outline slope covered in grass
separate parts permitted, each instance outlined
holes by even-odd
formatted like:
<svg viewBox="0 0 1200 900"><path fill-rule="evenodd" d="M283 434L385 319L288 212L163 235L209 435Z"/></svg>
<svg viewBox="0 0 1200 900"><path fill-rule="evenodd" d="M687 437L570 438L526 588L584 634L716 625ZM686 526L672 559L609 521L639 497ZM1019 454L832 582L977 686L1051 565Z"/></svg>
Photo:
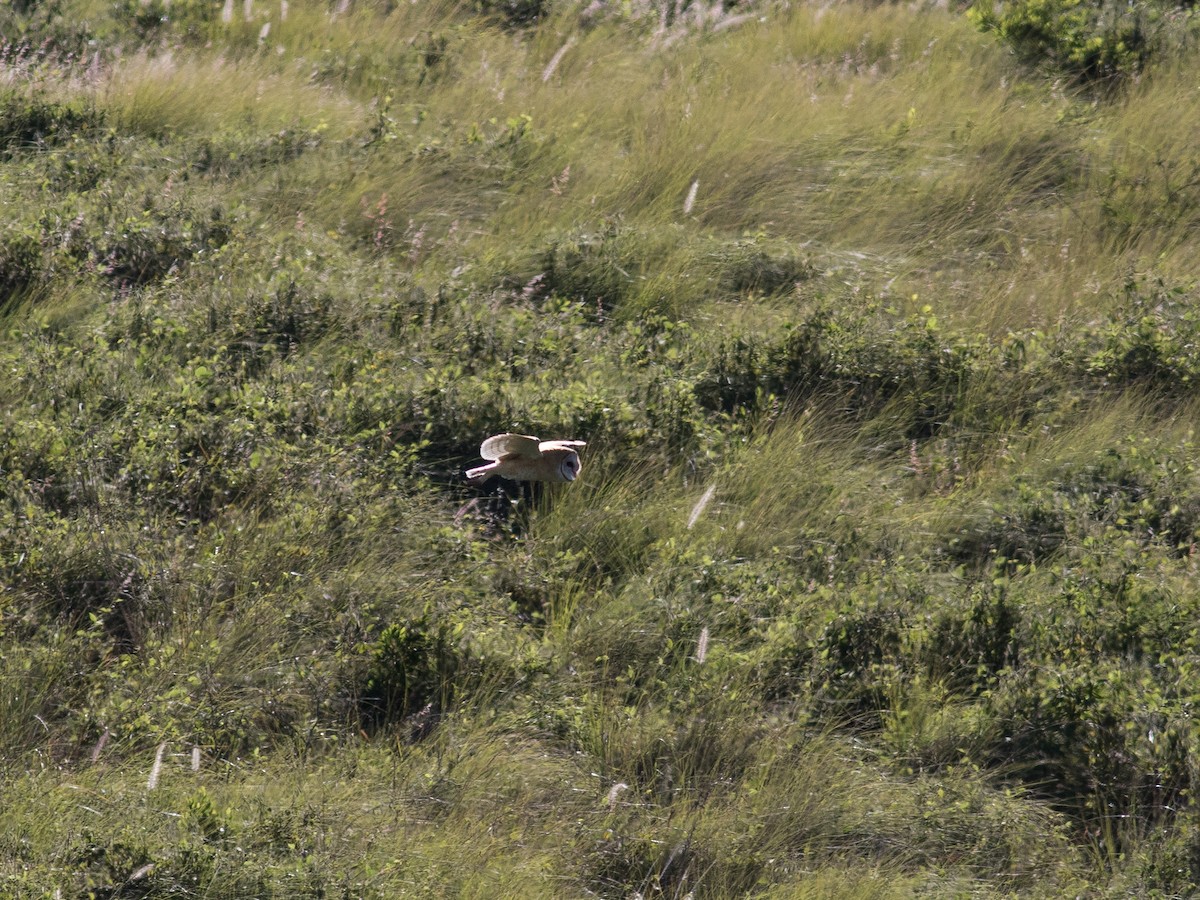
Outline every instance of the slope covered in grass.
<svg viewBox="0 0 1200 900"><path fill-rule="evenodd" d="M1021 31L1031 8L1014 2L997 18L950 9L877 5L630 6L140 2L13 3L0 12L0 483L0 809L0 893L15 896L681 897L1185 896L1200 877L1193 792L1200 759L1196 436L1200 325L1195 282L1200 195L1193 143L1200 121L1189 12L1163 11L1141 53L1107 33ZM563 489L470 488L461 477L485 435L506 430L588 440L581 480Z"/></svg>

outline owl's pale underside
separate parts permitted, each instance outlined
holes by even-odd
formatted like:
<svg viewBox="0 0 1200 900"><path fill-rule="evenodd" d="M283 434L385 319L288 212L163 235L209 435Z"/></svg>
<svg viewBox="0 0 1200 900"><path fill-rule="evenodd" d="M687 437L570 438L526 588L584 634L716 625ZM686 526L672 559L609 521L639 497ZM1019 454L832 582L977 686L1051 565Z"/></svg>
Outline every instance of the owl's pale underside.
<svg viewBox="0 0 1200 900"><path fill-rule="evenodd" d="M471 483L481 483L496 475L518 481L570 482L575 481L581 471L581 463L576 449L587 445L582 440L561 440L541 441L536 437L511 433L490 436L481 445L480 454L489 464L467 470L466 477Z"/></svg>

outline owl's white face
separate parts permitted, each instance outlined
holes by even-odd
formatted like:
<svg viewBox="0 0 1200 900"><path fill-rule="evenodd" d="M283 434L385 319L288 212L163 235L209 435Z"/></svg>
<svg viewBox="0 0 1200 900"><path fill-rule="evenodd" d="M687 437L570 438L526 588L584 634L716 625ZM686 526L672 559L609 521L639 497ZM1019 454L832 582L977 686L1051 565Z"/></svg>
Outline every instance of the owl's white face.
<svg viewBox="0 0 1200 900"><path fill-rule="evenodd" d="M578 476L581 469L581 463L578 454L572 451L564 457L559 467L559 474L566 482L573 482Z"/></svg>

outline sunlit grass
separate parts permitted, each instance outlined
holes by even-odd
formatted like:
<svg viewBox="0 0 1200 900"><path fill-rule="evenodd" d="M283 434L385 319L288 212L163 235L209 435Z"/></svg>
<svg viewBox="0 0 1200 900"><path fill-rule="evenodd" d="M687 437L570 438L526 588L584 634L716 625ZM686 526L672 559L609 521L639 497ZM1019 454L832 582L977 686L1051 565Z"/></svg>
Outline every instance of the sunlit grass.
<svg viewBox="0 0 1200 900"><path fill-rule="evenodd" d="M183 53L134 56L117 61L95 89L97 104L111 112L121 127L153 135L194 136L225 132L249 131L268 132L288 127L301 127L323 132L336 139L361 123L362 109L327 89L307 82L299 73L279 73L253 60L225 60L219 57L202 58Z"/></svg>
<svg viewBox="0 0 1200 900"><path fill-rule="evenodd" d="M1128 270L1158 256L1169 264L1191 219L1185 142L1140 150L1117 128L1103 141L1092 124L1112 114L1022 80L1019 71L966 23L929 10L913 15L881 8L852 14L839 8L774 10L730 28L675 41L603 24L583 32L564 14L526 43L479 31L434 8L398 9L386 17L365 10L340 16L298 3L274 35L280 53L214 63L169 56L125 60L110 79L106 102L137 128L191 131L232 127L328 129L328 140L377 122L376 149L367 159L301 160L289 184L272 186L272 197L330 224L356 222L366 240L439 265L467 253L482 259L540 250L565 231L598 227L615 214L638 230L677 224L729 234L764 232L809 249L819 260L850 260L878 287L904 299L912 294L994 331L1032 320L1042 324L1101 303ZM1145 116L1176 104L1181 87L1168 78L1119 108ZM1161 180L1155 228L1130 231L1131 202ZM393 74L363 83L361 68L327 68L349 54L355 59L393 58ZM670 278L688 264L686 253L661 260L662 288L646 287L644 304L671 292ZM351 35L377 42L378 50L351 49ZM1186 120L1174 116L1178 134L1188 134Z"/></svg>
<svg viewBox="0 0 1200 900"><path fill-rule="evenodd" d="M1195 566L1200 504L1195 455L1196 96L1187 67L1166 61L1120 91L1094 92L1037 74L953 9L856 5L590 9L561 5L527 28L458 4L174 3L65 4L96 29L88 57L11 44L0 55L0 426L0 804L21 826L0 836L0 893L7 895L806 897L1181 895L1194 883ZM586 440L581 479L570 485L467 487L461 477L485 435L505 430ZM28 18L50 47L86 26Z"/></svg>

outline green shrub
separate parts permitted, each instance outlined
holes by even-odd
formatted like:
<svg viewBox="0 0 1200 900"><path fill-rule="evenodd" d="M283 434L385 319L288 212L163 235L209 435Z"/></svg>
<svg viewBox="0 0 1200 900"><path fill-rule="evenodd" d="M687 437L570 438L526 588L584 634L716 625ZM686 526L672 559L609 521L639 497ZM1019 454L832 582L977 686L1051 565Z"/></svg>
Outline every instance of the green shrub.
<svg viewBox="0 0 1200 900"><path fill-rule="evenodd" d="M944 333L929 308L905 318L876 308L861 312L840 311L824 303L797 322L785 326L781 336L767 339L742 336L724 340L714 353L708 370L696 386L697 399L704 408L727 412L761 407L768 398L777 398L800 408L813 402L859 422L886 410L891 441L929 438L958 416L979 414L968 401L974 390L996 372L998 350L976 339Z"/></svg>
<svg viewBox="0 0 1200 900"><path fill-rule="evenodd" d="M1200 377L1200 315L1195 304L1194 289L1181 285L1171 286L1159 280L1147 284L1132 278L1124 286L1120 301L1106 316L1102 323L1079 334L1074 342L1062 348L1060 358L1071 371L1096 380L1107 388L1142 387L1159 396L1189 396Z"/></svg>
<svg viewBox="0 0 1200 900"><path fill-rule="evenodd" d="M852 610L839 614L817 635L812 649L813 677L817 703L831 720L868 724L887 704L887 694L899 671L908 626L903 611L898 608L877 607Z"/></svg>
<svg viewBox="0 0 1200 900"><path fill-rule="evenodd" d="M140 285L155 281L178 269L196 256L222 248L232 235L232 226L221 209L215 207L204 214L179 204L171 206L148 210L139 215L127 217L112 233L107 233L94 249L94 259L104 273L117 282L130 285Z"/></svg>
<svg viewBox="0 0 1200 900"><path fill-rule="evenodd" d="M384 629L375 645L362 686L359 703L364 726L373 729L404 723L408 724L414 737L424 735L469 689L470 673L473 667L471 658L449 626L432 624L424 620L415 620L406 624L393 624Z"/></svg>
<svg viewBox="0 0 1200 900"><path fill-rule="evenodd" d="M1069 72L1086 81L1137 75L1154 53L1152 34L1153 24L1168 12L1168 4L1146 3L1131 5L1110 0L1016 0L1001 3L998 10L979 4L971 8L970 15L983 30L995 32L1025 58L1033 62L1044 63Z"/></svg>
<svg viewBox="0 0 1200 900"><path fill-rule="evenodd" d="M1046 561L1062 548L1068 539L1068 519L1069 501L1054 489L1022 482L1016 486L1015 495L986 504L972 517L973 521L947 542L947 554L956 562L986 567L996 564L1034 564Z"/></svg>
<svg viewBox="0 0 1200 900"><path fill-rule="evenodd" d="M1171 820L1181 799L1192 790L1192 770L1187 760L1194 738L1191 727L1177 718L1161 693L1145 690L1146 670L1137 666L1086 662L1010 672L987 700L1004 740L994 750L996 764L1002 764L1083 823L1094 826L1112 816L1135 815L1147 821Z"/></svg>
<svg viewBox="0 0 1200 900"><path fill-rule="evenodd" d="M211 24L217 21L220 11L220 4L205 0L119 0L113 3L115 18L131 25L138 40L146 42L161 38L166 33L196 39L205 37Z"/></svg>
<svg viewBox="0 0 1200 900"><path fill-rule="evenodd" d="M530 27L549 15L553 8L553 0L473 0L473 6L480 14L497 19L510 27L519 28Z"/></svg>
<svg viewBox="0 0 1200 900"><path fill-rule="evenodd" d="M595 231L578 231L555 240L545 251L542 261L542 271L532 285L535 291L579 302L599 317L619 308L641 288L641 282L647 268L663 255L664 247L653 247L652 240L614 219Z"/></svg>
<svg viewBox="0 0 1200 900"><path fill-rule="evenodd" d="M786 242L760 233L737 238L714 235L691 236L681 227L645 228L614 217L592 228L580 228L554 235L533 262L538 270L530 272L530 261L509 263L514 271L503 274L502 284L526 298L560 298L580 304L594 322L602 323L612 315L624 322L684 319L703 302L793 295L797 286L814 278L817 272L808 258Z"/></svg>
<svg viewBox="0 0 1200 900"><path fill-rule="evenodd" d="M67 143L75 136L89 136L103 124L103 114L81 103L64 103L36 98L27 100L16 94L0 93L0 159L10 158L15 154L41 151Z"/></svg>
<svg viewBox="0 0 1200 900"><path fill-rule="evenodd" d="M10 227L0 234L0 315L12 308L34 287L40 283L43 277L43 248L37 235L27 230Z"/></svg>
<svg viewBox="0 0 1200 900"><path fill-rule="evenodd" d="M265 169L290 163L318 149L322 143L320 131L291 127L264 136L239 134L204 137L188 148L192 168L197 172L208 177L221 178L239 177L257 169Z"/></svg>
<svg viewBox="0 0 1200 900"><path fill-rule="evenodd" d="M965 608L943 610L935 617L926 646L929 671L949 688L964 693L978 693L992 685L1001 673L1020 666L1022 650L1021 612L1017 603L1010 596L1002 578L999 584L980 582L972 586Z"/></svg>
<svg viewBox="0 0 1200 900"><path fill-rule="evenodd" d="M115 649L126 652L142 644L162 610L152 580L136 552L136 537L127 539L130 543L119 542L114 535L97 537L91 529L70 520L55 523L53 519L27 521L29 532L16 540L7 535L0 546L20 562L9 570L12 583L20 588L26 601L36 609L38 621L70 629L95 627L110 639Z"/></svg>

